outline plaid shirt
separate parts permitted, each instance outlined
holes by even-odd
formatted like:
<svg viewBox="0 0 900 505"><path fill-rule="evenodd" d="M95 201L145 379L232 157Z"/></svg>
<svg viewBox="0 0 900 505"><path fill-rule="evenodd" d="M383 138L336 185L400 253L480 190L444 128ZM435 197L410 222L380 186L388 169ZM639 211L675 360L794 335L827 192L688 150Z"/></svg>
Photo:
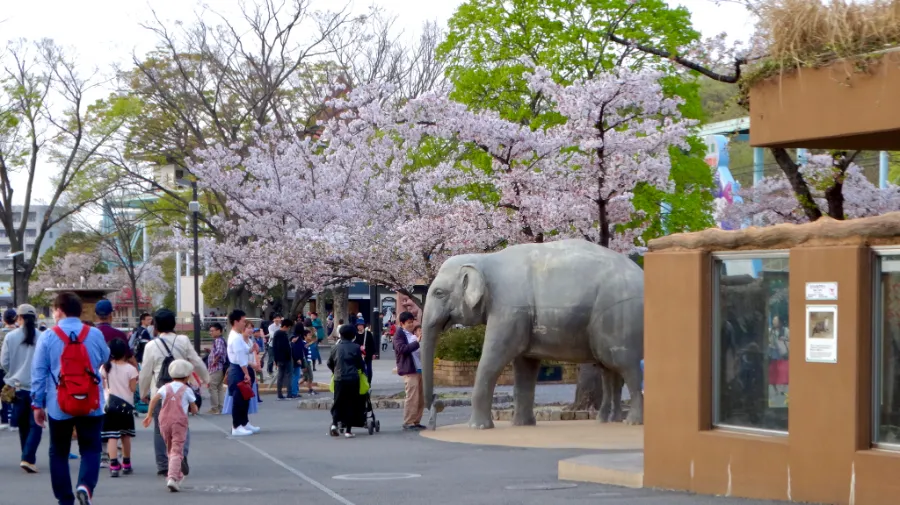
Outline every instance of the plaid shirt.
<svg viewBox="0 0 900 505"><path fill-rule="evenodd" d="M221 337L214 339L213 347L208 358L208 371L211 373L222 371L227 355L227 347L224 338Z"/></svg>

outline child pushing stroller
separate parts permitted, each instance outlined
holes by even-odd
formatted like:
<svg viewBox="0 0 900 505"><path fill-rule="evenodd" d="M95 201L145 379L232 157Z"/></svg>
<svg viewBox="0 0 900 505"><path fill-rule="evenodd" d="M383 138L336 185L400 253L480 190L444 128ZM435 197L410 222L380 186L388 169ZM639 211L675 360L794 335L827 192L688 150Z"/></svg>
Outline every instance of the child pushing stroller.
<svg viewBox="0 0 900 505"><path fill-rule="evenodd" d="M354 438L352 427L367 427L370 433L381 429L373 414L369 393L368 381L364 373L365 364L360 346L353 342L356 336L356 329L349 325L344 325L339 328L340 342L332 348L327 364L328 368L333 372L333 385L334 401L332 409L332 424L330 428L330 435L337 438L343 430L345 438Z"/></svg>

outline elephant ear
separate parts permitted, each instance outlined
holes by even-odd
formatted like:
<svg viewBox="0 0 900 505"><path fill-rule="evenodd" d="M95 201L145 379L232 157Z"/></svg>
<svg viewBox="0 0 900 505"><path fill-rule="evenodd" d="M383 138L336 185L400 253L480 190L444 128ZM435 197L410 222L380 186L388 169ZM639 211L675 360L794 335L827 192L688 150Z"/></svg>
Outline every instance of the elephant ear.
<svg viewBox="0 0 900 505"><path fill-rule="evenodd" d="M467 309L473 312L478 312L483 301L486 287L482 273L473 265L469 264L461 267L460 271L462 284L463 300Z"/></svg>

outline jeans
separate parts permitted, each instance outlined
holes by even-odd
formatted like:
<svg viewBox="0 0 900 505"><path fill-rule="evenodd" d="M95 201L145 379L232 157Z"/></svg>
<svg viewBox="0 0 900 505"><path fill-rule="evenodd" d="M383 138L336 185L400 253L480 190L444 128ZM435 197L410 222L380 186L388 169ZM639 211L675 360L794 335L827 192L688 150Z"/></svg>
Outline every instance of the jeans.
<svg viewBox="0 0 900 505"><path fill-rule="evenodd" d="M292 390L290 382L293 376L293 369L292 362L288 361L283 363L278 363L277 376L277 396L282 399L283 395L282 390L286 387L289 395L291 395L291 390Z"/></svg>
<svg viewBox="0 0 900 505"><path fill-rule="evenodd" d="M373 375L372 360L368 358L364 360L364 373L368 380L371 386L371 384Z"/></svg>
<svg viewBox="0 0 900 505"><path fill-rule="evenodd" d="M86 487L92 496L97 483L99 475L102 445L101 440L102 416L88 416L59 420L49 418L50 444L49 450L51 481L54 494L60 505L74 505L75 499L69 469L69 458L73 429L76 432L81 459L77 485Z"/></svg>
<svg viewBox="0 0 900 505"><path fill-rule="evenodd" d="M36 464L36 453L41 440L43 428L35 423L33 413L31 406L31 396L30 391L20 390L16 392L16 402L12 404L12 408L11 419L16 419L19 429L20 448L22 452L21 456L21 460L32 464Z"/></svg>
<svg viewBox="0 0 900 505"><path fill-rule="evenodd" d="M299 395L299 383L300 379L303 369L299 365L295 365L292 370L292 374L290 386L290 395L295 397Z"/></svg>
<svg viewBox="0 0 900 505"><path fill-rule="evenodd" d="M154 448L156 464L158 472L168 472L169 464L167 449L165 442L160 430L159 421L159 413L162 406L158 403L153 413L154 437ZM188 456L190 445L190 431L188 431L186 437L183 450L184 460L186 460ZM182 462L182 470L185 475L189 474L189 469L187 465Z"/></svg>
<svg viewBox="0 0 900 505"><path fill-rule="evenodd" d="M309 345L310 355L310 362L314 365L317 361L321 366L322 361L318 346L318 343L314 343Z"/></svg>

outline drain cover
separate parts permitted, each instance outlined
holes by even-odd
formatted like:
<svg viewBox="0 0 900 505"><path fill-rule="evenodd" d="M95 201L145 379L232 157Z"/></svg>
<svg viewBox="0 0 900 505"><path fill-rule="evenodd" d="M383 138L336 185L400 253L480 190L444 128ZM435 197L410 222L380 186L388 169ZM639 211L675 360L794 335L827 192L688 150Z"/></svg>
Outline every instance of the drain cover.
<svg viewBox="0 0 900 505"><path fill-rule="evenodd" d="M253 490L250 488L242 487L224 486L211 485L207 486L185 486L181 489L195 491L199 492L214 493L226 494L247 493Z"/></svg>
<svg viewBox="0 0 900 505"><path fill-rule="evenodd" d="M421 474L407 473L366 473L362 474L352 474L338 475L331 478L338 480L361 481L375 481L396 480L409 479L421 477Z"/></svg>
<svg viewBox="0 0 900 505"><path fill-rule="evenodd" d="M505 490L539 491L544 490L552 490L569 489L577 487L579 485L572 483L563 483L557 482L555 483L547 483L525 484L506 486Z"/></svg>

